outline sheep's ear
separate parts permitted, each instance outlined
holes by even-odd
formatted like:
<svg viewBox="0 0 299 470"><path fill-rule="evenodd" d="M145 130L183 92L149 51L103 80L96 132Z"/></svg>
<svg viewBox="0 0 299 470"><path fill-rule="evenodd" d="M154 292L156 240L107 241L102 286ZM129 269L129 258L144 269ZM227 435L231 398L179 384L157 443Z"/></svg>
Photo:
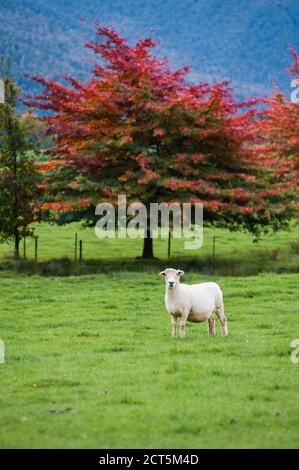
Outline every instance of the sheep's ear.
<svg viewBox="0 0 299 470"><path fill-rule="evenodd" d="M165 271L162 271L158 274L161 276L166 276L166 275Z"/></svg>
<svg viewBox="0 0 299 470"><path fill-rule="evenodd" d="M184 271L182 270L177 270L177 275L182 276L184 275Z"/></svg>

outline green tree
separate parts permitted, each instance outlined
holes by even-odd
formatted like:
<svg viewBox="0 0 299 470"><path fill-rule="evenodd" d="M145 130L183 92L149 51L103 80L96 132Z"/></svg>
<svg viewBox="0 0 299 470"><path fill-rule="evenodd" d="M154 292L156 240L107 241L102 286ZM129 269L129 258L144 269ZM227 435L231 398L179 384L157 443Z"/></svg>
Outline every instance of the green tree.
<svg viewBox="0 0 299 470"><path fill-rule="evenodd" d="M35 154L34 149L28 138L29 130L16 109L21 90L17 86L11 74L10 65L1 61L0 76L4 85L4 103L0 103L0 240L14 240L14 255L16 259L20 257L19 249L20 241L23 237L33 234L33 229L29 227L32 222L40 220L41 213L39 209L38 199L41 194L41 189L39 185L40 177L34 158Z"/></svg>

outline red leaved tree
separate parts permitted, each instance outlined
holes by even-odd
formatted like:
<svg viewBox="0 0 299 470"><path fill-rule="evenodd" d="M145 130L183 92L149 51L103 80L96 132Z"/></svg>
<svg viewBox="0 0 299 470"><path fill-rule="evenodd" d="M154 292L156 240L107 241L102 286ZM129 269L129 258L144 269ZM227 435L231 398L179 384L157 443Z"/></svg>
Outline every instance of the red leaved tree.
<svg viewBox="0 0 299 470"><path fill-rule="evenodd" d="M262 100L265 108L259 112L258 118L254 122L254 131L256 136L255 143L252 148L254 154L262 159L275 176L270 179L270 183L265 192L270 199L274 202L279 195L283 195L284 201L284 213L288 212L290 217L298 212L299 178L299 105L296 96L299 90L294 90L295 101L286 97L276 88L273 96ZM299 86L299 59L297 53L292 49L293 65L288 70L295 85Z"/></svg>
<svg viewBox="0 0 299 470"><path fill-rule="evenodd" d="M87 83L79 82L71 77L64 77L67 83L63 84L37 76L31 77L44 88L40 95L28 98L27 105L53 112L44 118L47 122L51 133L55 136L55 145L52 150L55 159L49 166L55 166L54 179L48 172L46 176L51 182L51 197L46 207L50 208L54 198L54 209L68 209L67 213L60 219L64 222L81 219L90 224L95 222L94 208L103 198L114 201L119 193L126 193L128 200L139 200L148 206L152 202L162 202L182 201L203 202L205 222L228 227L235 230L243 228L257 234L271 226L277 228L291 215L285 210L284 191L277 194L273 203L266 190L270 180L275 181L276 169L267 167L265 158L260 158L253 150L257 132L252 123L254 109L243 104L236 103L227 83L210 85L206 83L192 84L187 81L188 67L173 72L166 61L159 60L152 51L156 43L151 39L140 40L132 46L114 30L97 26L97 41L88 43L86 47L93 50L100 58ZM153 258L152 238L149 232L144 241L143 258Z"/></svg>

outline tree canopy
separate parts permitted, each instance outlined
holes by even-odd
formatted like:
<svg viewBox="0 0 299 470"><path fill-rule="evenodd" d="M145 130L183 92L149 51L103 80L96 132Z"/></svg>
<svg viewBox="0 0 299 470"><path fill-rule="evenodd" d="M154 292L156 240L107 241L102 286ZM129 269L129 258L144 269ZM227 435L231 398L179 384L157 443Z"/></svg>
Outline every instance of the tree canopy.
<svg viewBox="0 0 299 470"><path fill-rule="evenodd" d="M48 164L44 164L45 177L50 183L49 200L43 208L68 211L62 220L69 221L81 218L90 223L95 221L94 207L103 199L114 201L119 193L125 193L129 200L138 200L144 203L183 201L204 203L204 223L213 223L235 229L246 229L257 235L270 227L278 229L292 216L290 186L279 184L283 159L277 157L274 164L269 165L269 155L257 150L260 143L258 119L254 101L246 103L237 103L228 83L190 83L187 79L188 67L173 71L167 62L158 58L153 51L156 44L151 38L143 39L131 45L113 29L97 25L97 40L86 44L99 58L88 82L80 82L69 76L64 76L64 84L37 75L30 77L44 88L39 95L27 97L27 104L50 113L43 116L55 138L55 143L51 151L53 158Z"/></svg>

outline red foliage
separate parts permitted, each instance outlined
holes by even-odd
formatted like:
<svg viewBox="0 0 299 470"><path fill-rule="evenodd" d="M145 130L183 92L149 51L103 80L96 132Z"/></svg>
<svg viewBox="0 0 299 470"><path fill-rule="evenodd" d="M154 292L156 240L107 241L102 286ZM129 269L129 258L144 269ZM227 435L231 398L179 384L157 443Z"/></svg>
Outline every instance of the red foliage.
<svg viewBox="0 0 299 470"><path fill-rule="evenodd" d="M58 166L60 162L74 169L76 176L84 175L88 181L84 192L81 184L79 200L85 193L91 205L101 197L114 199L119 192L125 192L128 198L149 202L180 200L185 201L203 201L205 210L205 219L233 226L242 225L254 231L257 226L271 222L271 216L275 225L287 215L283 198L286 189L277 177L285 172L292 172L296 165L296 158L290 162L277 157L277 128L281 129L281 118L286 135L282 138L286 147L298 150L299 140L294 132L289 140L289 126L298 126L299 116L295 113L292 105L285 103L280 94L267 103L271 107L264 113L263 122L256 120L255 101L248 103L236 103L227 82L210 85L206 83L190 84L186 77L189 69L185 67L176 71L171 70L166 61L161 61L151 52L156 43L150 38L140 40L132 46L113 29L97 25L97 41L89 42L86 47L93 50L101 58L87 83L81 83L71 77L65 77L68 86L37 76L31 78L44 87L41 95L27 98L27 104L53 113L44 117L56 139L53 153L57 161L48 165ZM261 139L259 125L268 140ZM268 184L272 184L272 193L267 190ZM277 208L280 203L279 221Z"/></svg>

